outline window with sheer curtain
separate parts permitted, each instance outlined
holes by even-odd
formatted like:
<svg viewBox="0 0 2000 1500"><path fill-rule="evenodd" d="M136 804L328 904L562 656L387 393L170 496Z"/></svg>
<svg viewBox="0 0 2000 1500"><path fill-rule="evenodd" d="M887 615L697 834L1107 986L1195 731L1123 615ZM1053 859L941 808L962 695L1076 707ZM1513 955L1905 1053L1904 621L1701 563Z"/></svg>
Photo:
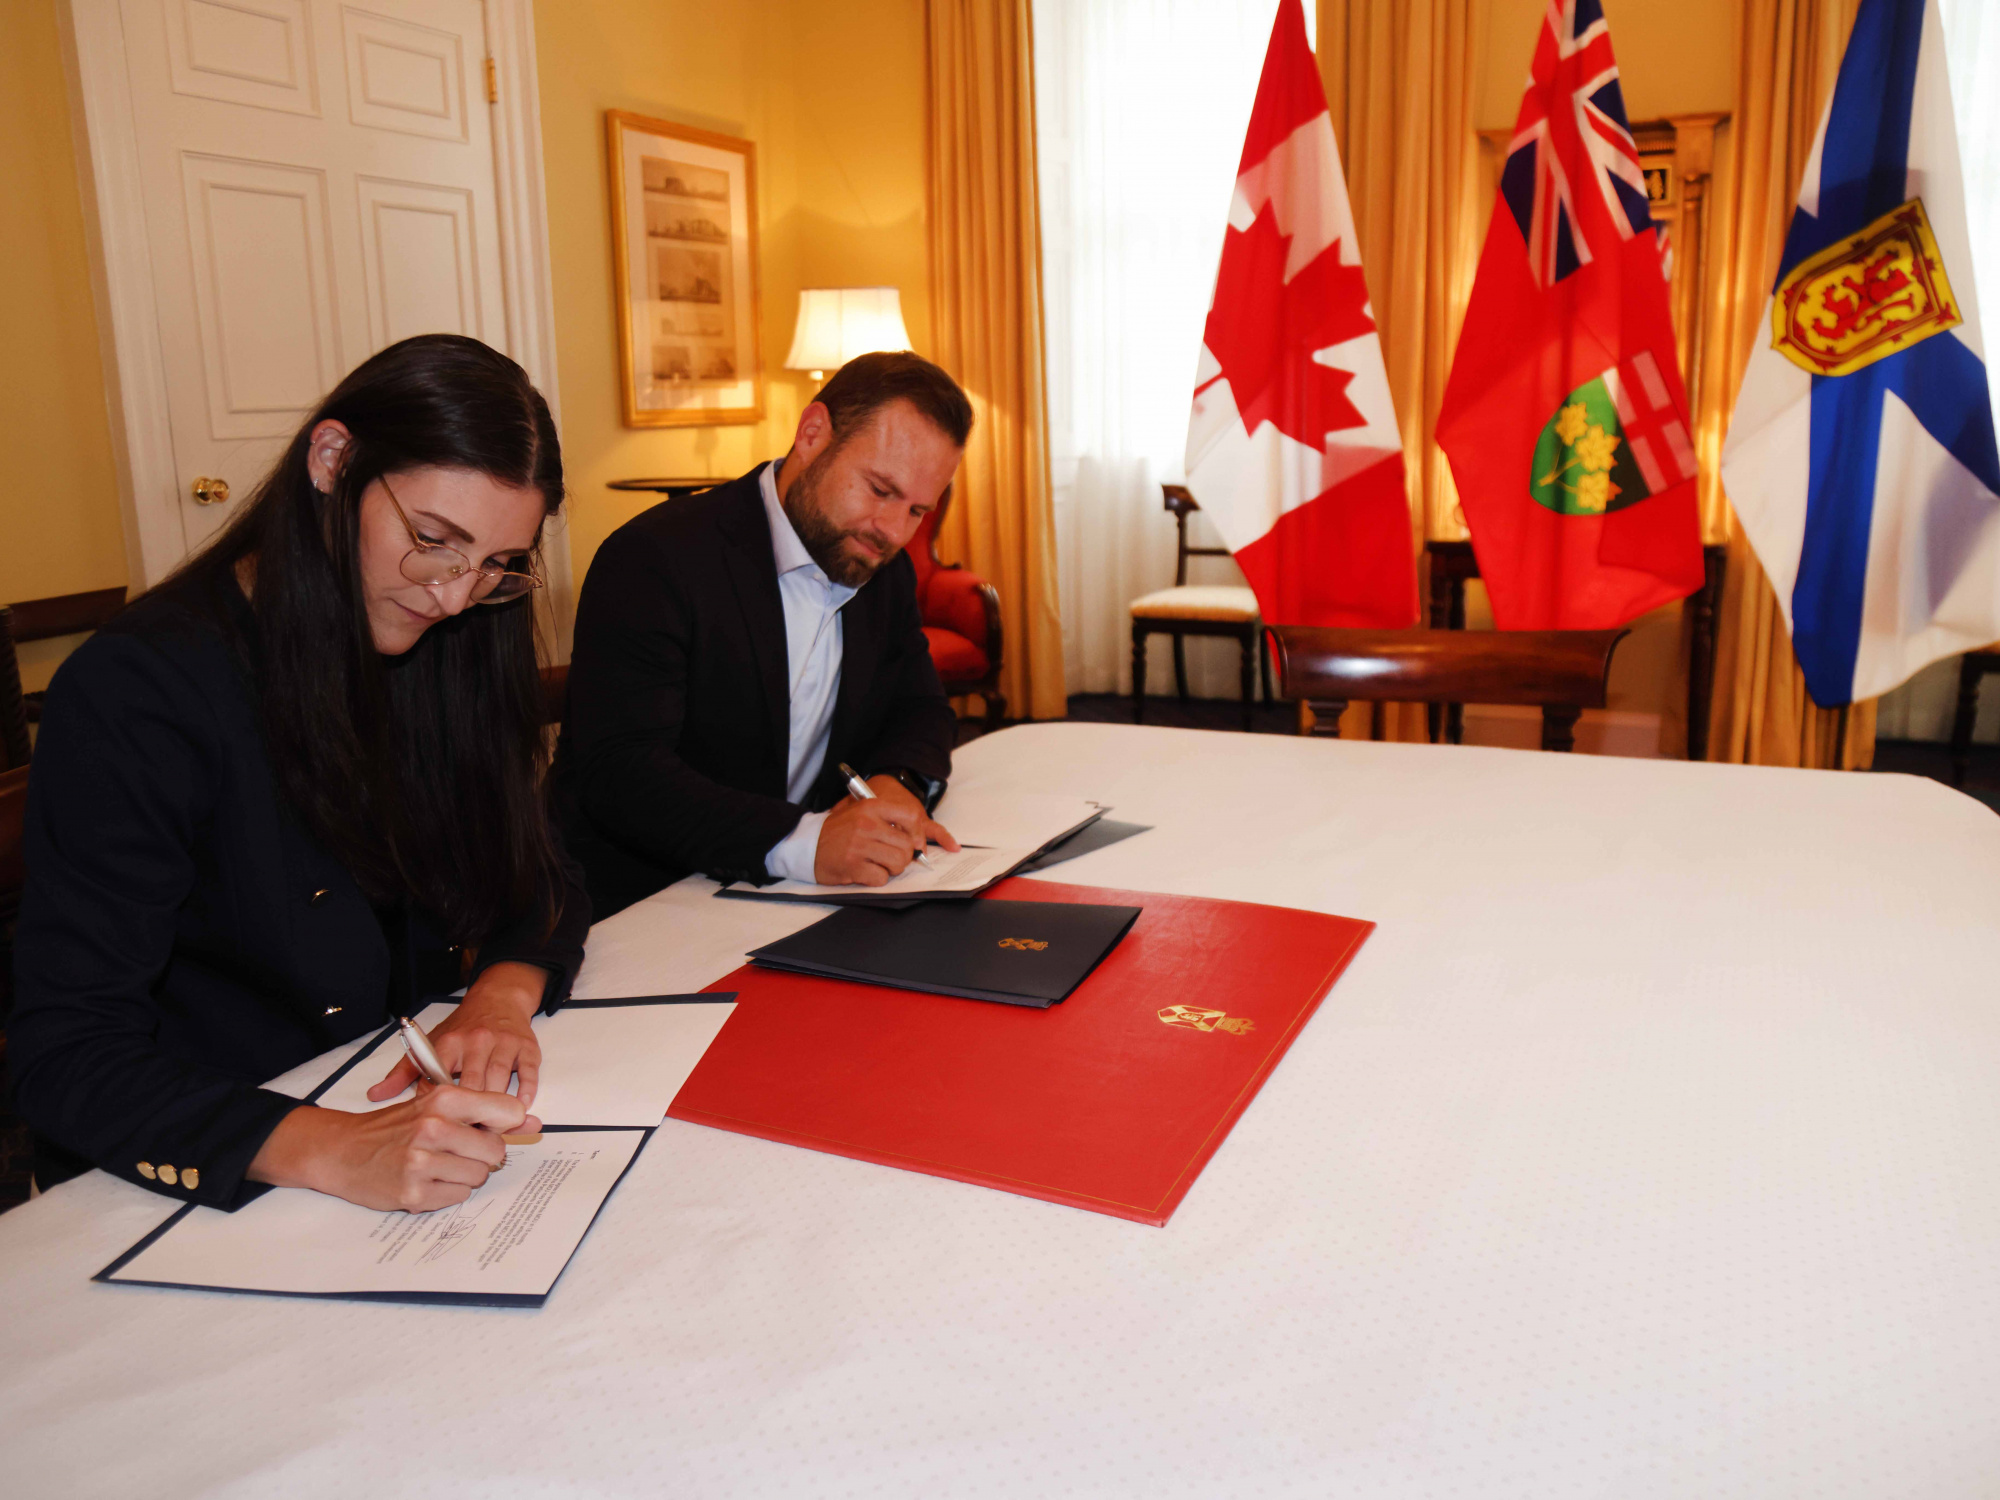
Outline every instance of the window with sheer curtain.
<svg viewBox="0 0 2000 1500"><path fill-rule="evenodd" d="M1174 527L1158 486L1180 479L1193 379L1237 166L1277 0L1037 0L1034 6L1037 130L1043 243L1049 431L1067 679L1071 693L1129 689L1129 601L1174 581ZM1237 696L1237 649L1232 641L1190 640L1187 653L1193 689L1204 696ZM1241 583L1231 559L1194 559L1190 582ZM1170 654L1162 637L1150 654L1149 687L1162 692L1171 686ZM1196 516L1197 542L1215 545L1215 534Z"/></svg>
<svg viewBox="0 0 2000 1500"><path fill-rule="evenodd" d="M1992 378L1996 360L2000 360L2000 0L1941 0L1940 14L1946 37L1946 50L1966 192L1968 224L1979 304L1981 339L1989 374L1989 391L2000 397L2000 383Z"/></svg>
<svg viewBox="0 0 2000 1500"><path fill-rule="evenodd" d="M2000 422L2000 304L2000 85L2000 0L1941 0L1940 9L1964 182L1982 350L1987 367L1989 394L1995 396L1996 422ZM1958 660L1951 658L1933 665L1881 701L1877 732L1882 738L1947 739L1956 703ZM1989 687L1983 695L1977 738L1984 742L2000 741L2000 693Z"/></svg>

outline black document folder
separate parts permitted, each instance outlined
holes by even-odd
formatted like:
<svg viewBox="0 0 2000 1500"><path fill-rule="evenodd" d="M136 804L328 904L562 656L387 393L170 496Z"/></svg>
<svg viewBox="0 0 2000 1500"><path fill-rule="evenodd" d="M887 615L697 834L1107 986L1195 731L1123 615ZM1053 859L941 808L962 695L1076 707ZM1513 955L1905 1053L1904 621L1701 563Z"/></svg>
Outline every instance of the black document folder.
<svg viewBox="0 0 2000 1500"><path fill-rule="evenodd" d="M1046 1009L1067 997L1122 938L1140 913L1140 907L977 899L957 902L927 902L906 911L847 906L810 927L747 955L756 965L811 975Z"/></svg>

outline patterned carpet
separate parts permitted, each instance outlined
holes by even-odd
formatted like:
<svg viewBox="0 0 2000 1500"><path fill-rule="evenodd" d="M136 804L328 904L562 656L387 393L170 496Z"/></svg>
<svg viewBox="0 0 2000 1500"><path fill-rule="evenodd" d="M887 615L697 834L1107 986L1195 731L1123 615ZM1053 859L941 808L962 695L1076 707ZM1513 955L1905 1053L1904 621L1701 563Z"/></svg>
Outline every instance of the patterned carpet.
<svg viewBox="0 0 2000 1500"><path fill-rule="evenodd" d="M1232 700L1192 700L1183 704L1171 698L1149 698L1146 708L1147 724L1236 732L1240 730L1240 705ZM31 1164L27 1130L7 1107L9 1101L0 1098L0 1211L26 1200ZM1874 770L1926 776L1949 782L1949 754L1946 747L1930 743L1883 741L1877 747ZM1981 746L1974 749L1965 792L2000 813L2000 747ZM1130 723L1130 698L1108 695L1075 695L1069 699L1069 718L1081 721ZM1255 733L1292 733L1295 720L1288 704L1257 705L1255 710ZM977 725L969 720L961 726L960 743L976 736ZM0 1033L0 1062L4 1062L5 1037Z"/></svg>

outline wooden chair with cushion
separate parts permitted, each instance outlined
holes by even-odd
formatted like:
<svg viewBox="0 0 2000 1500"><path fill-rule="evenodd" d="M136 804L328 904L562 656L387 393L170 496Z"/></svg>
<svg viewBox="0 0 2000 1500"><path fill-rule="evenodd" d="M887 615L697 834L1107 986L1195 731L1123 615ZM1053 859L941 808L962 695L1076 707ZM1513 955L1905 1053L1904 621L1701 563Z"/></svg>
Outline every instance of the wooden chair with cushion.
<svg viewBox="0 0 2000 1500"><path fill-rule="evenodd" d="M1542 749L1566 752L1573 749L1575 724L1583 708L1603 708L1612 654L1628 630L1515 632L1413 629L1404 631L1275 626L1269 632L1276 641L1282 696L1300 703L1300 733L1339 738L1339 718L1351 702L1483 703L1540 706L1543 716Z"/></svg>
<svg viewBox="0 0 2000 1500"><path fill-rule="evenodd" d="M1973 733L1977 714L1979 689L1984 676L1990 673L2000 672L2000 643L1968 652L1961 658L1957 704L1951 739L1951 786L1962 787L1968 772Z"/></svg>
<svg viewBox="0 0 2000 1500"><path fill-rule="evenodd" d="M999 686L1004 642L999 596L993 586L960 564L943 564L936 551L936 536L949 507L953 492L948 489L935 510L928 515L905 549L915 567L921 617L932 658L948 696L979 695L985 705L984 728L998 729L1006 717L1007 701Z"/></svg>
<svg viewBox="0 0 2000 1500"><path fill-rule="evenodd" d="M1164 508L1175 516L1177 528L1177 561L1174 587L1147 594L1131 602L1133 722L1142 724L1145 692L1147 637L1160 632L1171 636L1178 698L1185 703L1189 697L1184 645L1187 635L1236 638L1241 650L1240 679L1244 730L1253 728L1253 655L1260 673L1266 701L1272 697L1269 661L1254 591L1244 586L1190 586L1187 581L1190 556L1231 556L1227 548L1189 546L1188 517L1200 508L1186 486L1162 485Z"/></svg>

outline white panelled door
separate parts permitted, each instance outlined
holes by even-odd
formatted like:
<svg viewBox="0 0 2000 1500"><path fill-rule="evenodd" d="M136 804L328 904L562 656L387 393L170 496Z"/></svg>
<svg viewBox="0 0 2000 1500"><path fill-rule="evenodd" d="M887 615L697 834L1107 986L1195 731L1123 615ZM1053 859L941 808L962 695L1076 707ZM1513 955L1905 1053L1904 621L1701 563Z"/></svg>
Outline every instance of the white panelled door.
<svg viewBox="0 0 2000 1500"><path fill-rule="evenodd" d="M188 551L210 537L236 510L325 392L372 352L419 332L459 332L507 349L482 0L120 0L178 495L135 496L138 504L172 506ZM229 487L226 502L212 498L218 479Z"/></svg>

